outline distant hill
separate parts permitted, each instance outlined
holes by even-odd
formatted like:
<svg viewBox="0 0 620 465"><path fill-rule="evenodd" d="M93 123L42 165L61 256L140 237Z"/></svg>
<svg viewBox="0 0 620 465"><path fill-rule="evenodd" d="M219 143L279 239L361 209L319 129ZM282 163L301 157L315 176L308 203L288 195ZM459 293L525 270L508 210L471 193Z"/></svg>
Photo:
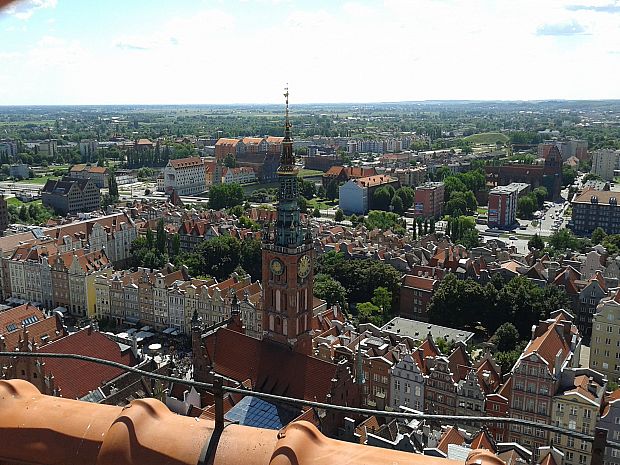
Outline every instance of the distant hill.
<svg viewBox="0 0 620 465"><path fill-rule="evenodd" d="M502 143L506 143L509 139L509 137L501 133L490 132L486 133L474 134L463 138L465 141L469 142L474 145L481 144L487 145L491 144L495 144L498 142Z"/></svg>

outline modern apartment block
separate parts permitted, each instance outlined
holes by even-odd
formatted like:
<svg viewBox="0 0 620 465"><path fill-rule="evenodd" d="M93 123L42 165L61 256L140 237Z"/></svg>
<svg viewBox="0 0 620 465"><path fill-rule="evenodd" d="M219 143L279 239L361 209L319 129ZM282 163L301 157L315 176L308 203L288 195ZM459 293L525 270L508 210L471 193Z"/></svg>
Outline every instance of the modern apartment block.
<svg viewBox="0 0 620 465"><path fill-rule="evenodd" d="M428 182L415 188L415 195L413 209L413 217L435 218L439 218L443 211L445 186L443 182Z"/></svg>
<svg viewBox="0 0 620 465"><path fill-rule="evenodd" d="M174 190L178 195L190 195L199 194L205 192L207 188L206 173L206 166L204 161L199 156L179 159L169 160L164 170L164 189L168 194Z"/></svg>
<svg viewBox="0 0 620 465"><path fill-rule="evenodd" d="M598 227L604 229L607 234L620 234L620 208L618 208L618 198L620 194L612 191L603 191L591 189L587 189L572 200L572 217L570 225L576 234L590 236L593 231Z"/></svg>
<svg viewBox="0 0 620 465"><path fill-rule="evenodd" d="M51 208L58 214L63 215L94 211L100 209L100 190L91 179L81 179L70 177L64 177L59 180L48 179L41 192L43 205Z"/></svg>
<svg viewBox="0 0 620 465"><path fill-rule="evenodd" d="M603 180L610 181L614 179L616 171L620 168L620 150L602 149L593 153L591 173L600 176Z"/></svg>
<svg viewBox="0 0 620 465"><path fill-rule="evenodd" d="M488 196L488 226L492 228L507 229L513 227L516 223L516 219L517 203L519 191L519 184L514 183L504 186L498 186L491 189Z"/></svg>

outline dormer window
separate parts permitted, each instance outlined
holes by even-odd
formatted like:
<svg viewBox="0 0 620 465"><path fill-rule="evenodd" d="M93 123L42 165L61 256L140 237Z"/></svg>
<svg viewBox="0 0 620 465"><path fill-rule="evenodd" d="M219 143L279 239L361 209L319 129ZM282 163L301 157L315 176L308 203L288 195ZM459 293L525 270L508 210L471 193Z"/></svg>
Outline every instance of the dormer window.
<svg viewBox="0 0 620 465"><path fill-rule="evenodd" d="M592 204L596 204L598 203L598 199L597 196L593 195L591 198L591 202Z"/></svg>

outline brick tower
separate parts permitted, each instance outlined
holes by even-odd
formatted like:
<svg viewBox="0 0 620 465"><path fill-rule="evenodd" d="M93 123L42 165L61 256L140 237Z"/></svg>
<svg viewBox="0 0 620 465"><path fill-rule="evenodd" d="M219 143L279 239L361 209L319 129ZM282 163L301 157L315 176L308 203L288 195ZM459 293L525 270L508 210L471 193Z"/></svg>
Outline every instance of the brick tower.
<svg viewBox="0 0 620 465"><path fill-rule="evenodd" d="M268 224L263 235L262 261L263 301L263 329L264 337L290 346L300 352L310 354L312 349L309 334L313 307L314 251L309 226L302 225L298 198L298 171L295 165L288 102L289 93L287 88L284 95L286 100L285 125L285 133L278 171L279 186L277 210L277 220L274 226Z"/></svg>

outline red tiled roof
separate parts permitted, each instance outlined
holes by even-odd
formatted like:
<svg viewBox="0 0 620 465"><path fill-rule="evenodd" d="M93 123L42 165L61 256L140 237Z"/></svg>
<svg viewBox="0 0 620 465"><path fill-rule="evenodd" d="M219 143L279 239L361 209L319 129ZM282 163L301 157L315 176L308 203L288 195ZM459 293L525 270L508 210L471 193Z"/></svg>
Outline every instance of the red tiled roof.
<svg viewBox="0 0 620 465"><path fill-rule="evenodd" d="M571 351L565 338L560 335L557 328L560 323L555 322L550 324L545 332L531 341L524 351L523 356L527 356L536 353L544 360L545 360L550 371L553 373L555 369L555 359L557 354L560 354L561 360L565 360Z"/></svg>
<svg viewBox="0 0 620 465"><path fill-rule="evenodd" d="M398 181L397 179L386 175L377 175L375 176L371 176L358 178L354 180L356 184L366 188L371 187L378 186L383 184L387 184Z"/></svg>
<svg viewBox="0 0 620 465"><path fill-rule="evenodd" d="M416 289L420 289L428 291L433 291L437 280L433 278L430 278L412 275L405 275L402 282L403 286L410 287Z"/></svg>
<svg viewBox="0 0 620 465"><path fill-rule="evenodd" d="M216 146L222 146L224 145L235 146L240 142L238 139L230 138L221 138L216 142Z"/></svg>
<svg viewBox="0 0 620 465"><path fill-rule="evenodd" d="M470 445L470 449L486 449L491 451L495 453L496 452L496 448L493 440L487 431L483 429L474 436Z"/></svg>
<svg viewBox="0 0 620 465"><path fill-rule="evenodd" d="M61 321L54 316L46 318L39 309L27 304L25 304L0 313L0 334L4 339L5 351L13 351L18 347L20 339L23 339L23 327L22 322L31 316L36 316L38 320L34 323L27 325L28 339L40 346L55 340L66 335ZM10 331L6 327L12 323L16 325L16 330Z"/></svg>
<svg viewBox="0 0 620 465"><path fill-rule="evenodd" d="M442 435L437 448L445 454L449 453L448 452L448 448L449 444L462 445L465 441L464 437L455 427L449 426Z"/></svg>
<svg viewBox="0 0 620 465"><path fill-rule="evenodd" d="M61 390L61 397L74 399L82 397L104 384L125 373L122 369L77 360L53 359L45 359L45 368L46 374L53 374L56 384ZM121 352L119 345L99 332L86 328L57 340L39 349L38 352L61 353L69 353L89 356L117 362L129 366L134 366L137 362L132 351L128 350Z"/></svg>
<svg viewBox="0 0 620 465"><path fill-rule="evenodd" d="M310 400L325 401L331 389L331 381L336 375L337 366L332 363L292 351L286 346L267 340L259 340L226 328L222 328L206 337L205 346L215 372L239 381L249 379L258 391L267 392Z"/></svg>
<svg viewBox="0 0 620 465"><path fill-rule="evenodd" d="M170 165L176 169L181 168L193 167L198 166L204 166L203 161L198 157L190 157L184 158L179 159L169 160Z"/></svg>

